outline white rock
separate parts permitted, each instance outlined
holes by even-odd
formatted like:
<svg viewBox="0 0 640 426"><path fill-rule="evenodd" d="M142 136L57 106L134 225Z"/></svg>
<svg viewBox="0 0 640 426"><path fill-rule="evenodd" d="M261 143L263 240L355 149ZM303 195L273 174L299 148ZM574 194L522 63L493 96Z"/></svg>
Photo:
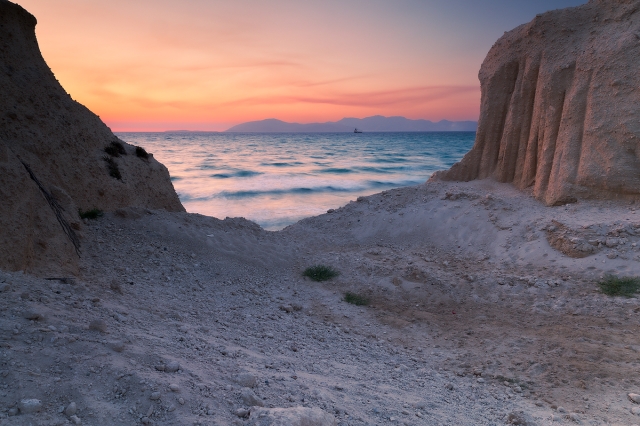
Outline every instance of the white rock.
<svg viewBox="0 0 640 426"><path fill-rule="evenodd" d="M180 389L179 385L173 383L169 385L169 389L173 392L179 392L180 390Z"/></svg>
<svg viewBox="0 0 640 426"><path fill-rule="evenodd" d="M166 364L164 371L167 372L171 373L176 372L180 369L180 365L178 362L174 361L170 361L170 362Z"/></svg>
<svg viewBox="0 0 640 426"><path fill-rule="evenodd" d="M42 409L42 402L37 399L24 399L19 402L18 406L20 413L24 414L28 414L38 412Z"/></svg>
<svg viewBox="0 0 640 426"><path fill-rule="evenodd" d="M336 426L336 421L335 417L318 408L296 407L292 408L264 408L252 409L248 425L251 426L256 426L264 424L269 424L281 426Z"/></svg>
<svg viewBox="0 0 640 426"><path fill-rule="evenodd" d="M77 406L75 402L71 402L64 410L64 414L69 417L75 415L77 411Z"/></svg>
<svg viewBox="0 0 640 426"><path fill-rule="evenodd" d="M628 397L631 401L636 403L640 403L640 394L633 393L629 393L628 396Z"/></svg>

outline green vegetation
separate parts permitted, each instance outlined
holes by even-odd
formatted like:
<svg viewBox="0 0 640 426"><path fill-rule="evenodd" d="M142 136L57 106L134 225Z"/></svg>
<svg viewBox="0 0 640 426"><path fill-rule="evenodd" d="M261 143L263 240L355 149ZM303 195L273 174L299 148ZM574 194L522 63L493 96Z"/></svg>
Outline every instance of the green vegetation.
<svg viewBox="0 0 640 426"><path fill-rule="evenodd" d="M118 141L114 141L108 146L104 148L105 153L113 157L118 157L121 155L127 155L127 153L122 143Z"/></svg>
<svg viewBox="0 0 640 426"><path fill-rule="evenodd" d="M318 265L307 268L303 273L303 276L306 276L315 281L324 281L329 280L339 275L339 272L335 270L330 267L323 265Z"/></svg>
<svg viewBox="0 0 640 426"><path fill-rule="evenodd" d="M93 208L95 209L93 209L85 211L83 211L79 209L78 211L80 218L85 219L96 219L103 216L104 214L103 210Z"/></svg>
<svg viewBox="0 0 640 426"><path fill-rule="evenodd" d="M102 159L107 163L109 174L110 176L119 180L123 179L122 178L119 168L116 162L110 157L106 157L106 156Z"/></svg>
<svg viewBox="0 0 640 426"><path fill-rule="evenodd" d="M369 304L371 302L366 297L350 292L346 292L344 298L345 302L359 306L365 306Z"/></svg>
<svg viewBox="0 0 640 426"><path fill-rule="evenodd" d="M135 153L137 157L144 159L148 159L149 155L145 149L139 146L136 146L135 149Z"/></svg>
<svg viewBox="0 0 640 426"><path fill-rule="evenodd" d="M640 291L640 278L636 277L618 277L610 275L598 283L599 286L604 294L611 296L621 296L629 298L633 296Z"/></svg>

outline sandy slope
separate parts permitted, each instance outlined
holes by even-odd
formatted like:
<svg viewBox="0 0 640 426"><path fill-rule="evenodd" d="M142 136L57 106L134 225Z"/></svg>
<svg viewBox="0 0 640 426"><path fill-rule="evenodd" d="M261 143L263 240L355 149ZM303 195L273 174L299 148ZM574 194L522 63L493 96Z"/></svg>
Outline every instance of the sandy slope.
<svg viewBox="0 0 640 426"><path fill-rule="evenodd" d="M543 424L579 421L585 424L640 424L626 393L640 391L637 378L639 301L602 296L595 283L603 274L640 275L636 241L640 240L640 222L631 203L586 202L564 207L546 207L509 186L485 180L463 184L435 183L389 191L359 200L328 214L304 220L280 232L267 232L243 219L220 220L192 214L129 209L85 224L81 276L72 280L50 280L0 271L0 378L0 424L66 424L76 420L86 424L267 424L271 416L249 406L258 403L270 407L316 407L333 416L337 425L394 424ZM339 278L320 284L301 277L302 269L322 262L341 271ZM37 398L43 403L39 413L11 416L21 399ZM357 292L373 300L369 307L355 307L342 301L344 291ZM77 407L74 419L60 411L74 401ZM166 372L173 362L180 363L178 372Z"/></svg>

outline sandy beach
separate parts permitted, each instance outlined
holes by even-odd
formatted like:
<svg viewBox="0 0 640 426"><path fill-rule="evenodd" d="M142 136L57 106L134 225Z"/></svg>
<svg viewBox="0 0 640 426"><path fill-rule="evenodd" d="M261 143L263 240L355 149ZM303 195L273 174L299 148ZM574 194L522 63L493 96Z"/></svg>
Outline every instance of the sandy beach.
<svg viewBox="0 0 640 426"><path fill-rule="evenodd" d="M633 338L637 332L639 300L603 296L596 283L604 274L638 275L636 228L640 226L633 203L605 201L582 202L564 207L547 207L507 185L486 180L463 184L434 182L368 196L324 215L304 220L279 232L268 232L243 219L218 219L192 214L129 208L84 222L81 272L78 277L41 277L2 271L0 323L1 424L172 424L229 425L258 424L274 417L269 408L316 408L334 417L337 425L394 424L546 424L577 421L586 424L632 424L634 420L627 394L640 390L635 374L639 347ZM594 252L582 258L567 256L549 245L560 238L573 238L573 248L585 240ZM320 284L302 276L304 268L319 263L340 271L340 276ZM39 413L9 416L20 399L40 399ZM343 301L347 290L369 298L370 306L356 306ZM75 418L63 412L73 401Z"/></svg>

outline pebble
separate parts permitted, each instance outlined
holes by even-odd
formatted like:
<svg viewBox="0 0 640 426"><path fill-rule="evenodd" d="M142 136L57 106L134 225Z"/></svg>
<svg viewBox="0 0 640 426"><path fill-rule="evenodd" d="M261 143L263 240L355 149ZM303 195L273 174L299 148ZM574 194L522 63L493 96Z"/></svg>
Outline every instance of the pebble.
<svg viewBox="0 0 640 426"><path fill-rule="evenodd" d="M481 378L478 378L477 381L479 383L485 383L485 379Z"/></svg>
<svg viewBox="0 0 640 426"><path fill-rule="evenodd" d="M185 403L185 401L181 396L178 400L178 402L182 405L186 404Z"/></svg>
<svg viewBox="0 0 640 426"><path fill-rule="evenodd" d="M179 392L180 390L180 389L179 385L173 383L169 385L169 389L173 392Z"/></svg>
<svg viewBox="0 0 640 426"><path fill-rule="evenodd" d="M7 283L0 283L0 292L6 292L10 290L10 285Z"/></svg>
<svg viewBox="0 0 640 426"><path fill-rule="evenodd" d="M449 383L445 385L445 387L446 389L451 391L455 389L454 388L453 384Z"/></svg>
<svg viewBox="0 0 640 426"><path fill-rule="evenodd" d="M169 361L171 362L167 363L164 369L165 372L171 373L176 372L180 369L180 365L178 362L174 361Z"/></svg>
<svg viewBox="0 0 640 426"><path fill-rule="evenodd" d="M176 408L175 404L170 404L168 408L167 409L168 412L172 412L176 410L177 406Z"/></svg>
<svg viewBox="0 0 640 426"><path fill-rule="evenodd" d="M148 425L152 423L151 419L150 419L147 417L142 417L140 420L141 423L145 425Z"/></svg>
<svg viewBox="0 0 640 426"><path fill-rule="evenodd" d="M17 415L19 411L17 407L13 407L8 410L8 416L15 416Z"/></svg>
<svg viewBox="0 0 640 426"><path fill-rule="evenodd" d="M570 413L569 416L569 418L573 421L577 423L580 423L580 418L578 414L576 413Z"/></svg>
<svg viewBox="0 0 640 426"><path fill-rule="evenodd" d="M629 393L628 396L628 397L631 401L636 403L640 403L640 394L633 393Z"/></svg>
<svg viewBox="0 0 640 426"><path fill-rule="evenodd" d="M234 412L236 416L237 416L241 418L248 417L250 413L250 411L244 408L239 408Z"/></svg>
<svg viewBox="0 0 640 426"><path fill-rule="evenodd" d="M560 406L557 408L557 412L562 413L566 413L566 409L564 407Z"/></svg>
<svg viewBox="0 0 640 426"><path fill-rule="evenodd" d="M110 342L108 346L114 351L120 353L124 351L125 347L124 343L120 341L112 341L114 342Z"/></svg>
<svg viewBox="0 0 640 426"><path fill-rule="evenodd" d="M631 410L632 414L636 415L640 415L640 407L635 407L631 408Z"/></svg>
<svg viewBox="0 0 640 426"><path fill-rule="evenodd" d="M250 388L254 388L257 384L257 377L254 375L247 373L242 373L235 377L235 382L242 387Z"/></svg>
<svg viewBox="0 0 640 426"><path fill-rule="evenodd" d="M159 392L154 392L150 395L150 399L156 401L154 400L159 400L161 397L161 393Z"/></svg>
<svg viewBox="0 0 640 426"><path fill-rule="evenodd" d="M264 407L264 403L252 390L248 388L244 388L241 393L241 398L245 405L250 406L255 406Z"/></svg>
<svg viewBox="0 0 640 426"><path fill-rule="evenodd" d="M80 418L78 416L74 415L72 416L70 416L70 420L76 425L80 425L82 422Z"/></svg>
<svg viewBox="0 0 640 426"><path fill-rule="evenodd" d="M75 402L71 402L64 410L64 414L69 417L75 415L77 411L77 405Z"/></svg>
<svg viewBox="0 0 640 426"><path fill-rule="evenodd" d="M103 320L92 320L89 325L89 329L103 333L106 333L107 329L107 325L105 321Z"/></svg>
<svg viewBox="0 0 640 426"><path fill-rule="evenodd" d="M35 413L40 411L42 407L42 402L37 399L24 399L19 402L18 407L20 413L24 414L28 414Z"/></svg>
<svg viewBox="0 0 640 426"><path fill-rule="evenodd" d="M25 319L38 321L44 319L44 315L41 313L35 310L27 310L23 312L23 316Z"/></svg>

